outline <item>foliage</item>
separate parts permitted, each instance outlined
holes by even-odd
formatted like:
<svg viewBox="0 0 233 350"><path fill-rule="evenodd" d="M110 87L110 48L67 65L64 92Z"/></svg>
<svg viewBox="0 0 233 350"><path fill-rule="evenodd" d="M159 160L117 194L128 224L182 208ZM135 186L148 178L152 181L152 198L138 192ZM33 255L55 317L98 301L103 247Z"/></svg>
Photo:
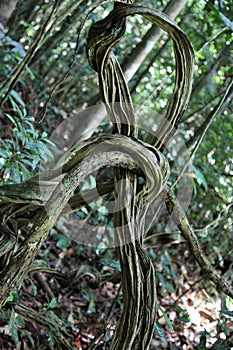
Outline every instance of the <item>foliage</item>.
<svg viewBox="0 0 233 350"><path fill-rule="evenodd" d="M46 132L39 133L34 126L35 118L27 115L26 107L22 106L23 102L20 100L22 108L21 110L12 97L11 98L11 104L13 108L14 115L7 113L5 114L12 126L8 128L7 132L8 134L1 140L0 159L0 165L1 175L4 182L8 182L19 183L26 180L28 178L38 169L42 159L44 164L53 159L53 155L46 145L51 142L48 140ZM14 96L18 97L17 92Z"/></svg>
<svg viewBox="0 0 233 350"><path fill-rule="evenodd" d="M4 126L1 133L0 150L0 166L1 182L8 182L19 183L25 180L38 170L42 159L44 164L48 161L53 159L53 155L46 146L49 143L54 146L49 140L46 131L41 132L35 125L35 118L28 115L27 109L31 106L27 106L21 97L21 93L11 88L6 111L1 117L2 122ZM26 53L22 45L15 41L5 34L2 24L0 30L0 45L2 48L0 56L2 79L8 77L13 67L20 62ZM17 89L24 91L24 81L21 79L18 84ZM31 79L35 79L31 70L27 67L27 72L29 72ZM22 83L22 89L20 86Z"/></svg>

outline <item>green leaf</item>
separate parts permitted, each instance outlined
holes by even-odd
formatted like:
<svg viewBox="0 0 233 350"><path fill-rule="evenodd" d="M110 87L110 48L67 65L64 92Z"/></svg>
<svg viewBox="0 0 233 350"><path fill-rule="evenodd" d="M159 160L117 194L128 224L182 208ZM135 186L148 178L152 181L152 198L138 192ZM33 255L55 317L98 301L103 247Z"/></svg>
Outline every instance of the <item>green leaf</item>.
<svg viewBox="0 0 233 350"><path fill-rule="evenodd" d="M108 209L104 206L102 206L98 208L98 212L103 215L105 216L108 215Z"/></svg>
<svg viewBox="0 0 233 350"><path fill-rule="evenodd" d="M35 80L36 78L32 70L27 66L26 67L26 71L29 73L30 77L31 80Z"/></svg>
<svg viewBox="0 0 233 350"><path fill-rule="evenodd" d="M23 160L21 160L21 161L19 164L19 168L21 172L22 180L23 181L27 179L29 176L30 178L30 174L31 174L29 170L21 163Z"/></svg>
<svg viewBox="0 0 233 350"><path fill-rule="evenodd" d="M198 348L199 350L203 350L206 349L206 343L207 339L205 334L204 336L202 333L200 340L200 342Z"/></svg>
<svg viewBox="0 0 233 350"><path fill-rule="evenodd" d="M155 326L155 330L160 339L161 342L164 343L166 342L166 338L163 330L161 326L158 321L156 321Z"/></svg>
<svg viewBox="0 0 233 350"><path fill-rule="evenodd" d="M13 310L12 308L11 315L9 323L9 327L10 333L12 337L12 338L16 345L17 345L19 340L18 336L18 332L17 327L15 323L15 313L14 309Z"/></svg>
<svg viewBox="0 0 233 350"><path fill-rule="evenodd" d="M82 213L84 212L80 210L76 212L77 216L82 220L85 218L86 214L84 213Z"/></svg>
<svg viewBox="0 0 233 350"><path fill-rule="evenodd" d="M47 161L52 160L54 159L54 155L48 148L47 146L46 148L44 144L43 149L41 147L41 156L43 157L43 161Z"/></svg>
<svg viewBox="0 0 233 350"><path fill-rule="evenodd" d="M194 169L196 176L196 180L199 185L203 185L206 191L208 191L208 185L204 176L204 175L198 168L194 167Z"/></svg>
<svg viewBox="0 0 233 350"><path fill-rule="evenodd" d="M96 311L96 309L94 303L94 298L92 298L89 303L87 313L89 314L97 312Z"/></svg>
<svg viewBox="0 0 233 350"><path fill-rule="evenodd" d="M10 158L12 156L12 152L9 150L0 149L0 156L4 158L5 159Z"/></svg>
<svg viewBox="0 0 233 350"><path fill-rule="evenodd" d="M173 287L171 283L167 282L166 281L165 287L169 293L175 293L174 287Z"/></svg>
<svg viewBox="0 0 233 350"><path fill-rule="evenodd" d="M233 311L230 311L226 309L222 309L221 311L220 309L220 313L227 315L231 317L233 317Z"/></svg>
<svg viewBox="0 0 233 350"><path fill-rule="evenodd" d="M99 255L103 254L108 248L105 242L100 242L97 247L96 250L96 254Z"/></svg>
<svg viewBox="0 0 233 350"><path fill-rule="evenodd" d="M171 322L169 318L165 312L160 305L158 305L158 309L162 312L164 318L169 328L173 333L174 331L174 329Z"/></svg>
<svg viewBox="0 0 233 350"><path fill-rule="evenodd" d="M26 53L21 44L14 40L10 40L10 44L15 47L14 48L12 51L16 54L19 53L19 56L20 58L25 56L26 54ZM10 39L9 36L8 38Z"/></svg>
<svg viewBox="0 0 233 350"><path fill-rule="evenodd" d="M47 138L48 136L47 132L45 131L43 131L41 135L42 138ZM50 142L51 142L51 141L50 140Z"/></svg>
<svg viewBox="0 0 233 350"><path fill-rule="evenodd" d="M57 150L57 147L54 142L53 142L47 138L47 133L43 132L41 136L43 142L45 142L45 143L50 145L53 149L53 150ZM44 135L45 133L46 135L46 136Z"/></svg>
<svg viewBox="0 0 233 350"><path fill-rule="evenodd" d="M36 284L32 281L34 280L30 280L33 293L34 296L36 296L38 292L38 290Z"/></svg>
<svg viewBox="0 0 233 350"><path fill-rule="evenodd" d="M21 181L21 174L19 169L16 165L12 163L11 171L10 175L12 182L16 183L20 183Z"/></svg>
<svg viewBox="0 0 233 350"><path fill-rule="evenodd" d="M52 309L57 307L57 301L55 297L53 297L50 302L48 306L50 306L48 307Z"/></svg>
<svg viewBox="0 0 233 350"><path fill-rule="evenodd" d="M17 124L15 120L10 114L6 113L5 115L16 127L17 125Z"/></svg>
<svg viewBox="0 0 233 350"><path fill-rule="evenodd" d="M24 156L24 160L25 158L30 159L33 161L35 157L35 156L27 151L24 150L24 154L23 152ZM30 167L31 165L32 161L31 163L30 161Z"/></svg>
<svg viewBox="0 0 233 350"><path fill-rule="evenodd" d="M11 90L10 93L10 94L21 106L25 107L25 104L19 95L15 90Z"/></svg>
<svg viewBox="0 0 233 350"><path fill-rule="evenodd" d="M0 157L0 169L2 169L6 161L4 158Z"/></svg>
<svg viewBox="0 0 233 350"><path fill-rule="evenodd" d="M187 315L183 315L185 316L178 316L178 320L182 322L186 323L190 322L190 317Z"/></svg>
<svg viewBox="0 0 233 350"><path fill-rule="evenodd" d="M17 316L15 320L16 320L17 325L18 325L23 328L25 327L25 323L22 317L21 316Z"/></svg>
<svg viewBox="0 0 233 350"><path fill-rule="evenodd" d="M116 271L121 271L120 263L118 261L111 259L103 258L102 260L101 258L99 262L104 266L107 266L115 270Z"/></svg>
<svg viewBox="0 0 233 350"><path fill-rule="evenodd" d="M32 125L31 121L26 120L25 122L24 120L24 125L27 125L28 126L27 130L26 127L24 131L33 135L33 138L36 139L38 138L38 134L35 129L33 123Z"/></svg>
<svg viewBox="0 0 233 350"><path fill-rule="evenodd" d="M186 323L190 322L190 317L186 310L185 310L178 306L176 310L178 316L177 317L178 320Z"/></svg>
<svg viewBox="0 0 233 350"><path fill-rule="evenodd" d="M29 166L30 167L32 167L32 161L29 160L25 158L24 158L20 160L22 161L21 162Z"/></svg>
<svg viewBox="0 0 233 350"><path fill-rule="evenodd" d="M32 337L30 332L25 329L24 328L24 332L28 338L30 342L34 349L34 347L35 343Z"/></svg>
<svg viewBox="0 0 233 350"><path fill-rule="evenodd" d="M169 254L166 249L164 253L165 254L163 254L161 259L163 263L170 266L171 264L171 262Z"/></svg>
<svg viewBox="0 0 233 350"><path fill-rule="evenodd" d="M164 289L166 285L166 280L165 282L164 275L163 274L159 272L160 273L157 273L158 278L161 283L162 287L162 289Z"/></svg>
<svg viewBox="0 0 233 350"><path fill-rule="evenodd" d="M9 295L8 300L10 302L12 302L14 300L14 296L13 292Z"/></svg>
<svg viewBox="0 0 233 350"><path fill-rule="evenodd" d="M36 155L38 151L36 147L36 143L35 142L32 142L28 143L25 147L25 149L32 151L36 151Z"/></svg>
<svg viewBox="0 0 233 350"><path fill-rule="evenodd" d="M53 239L57 240L56 246L61 249L63 249L67 248L70 244L71 241L70 238L65 236L66 235L58 234L53 234L52 237Z"/></svg>
<svg viewBox="0 0 233 350"><path fill-rule="evenodd" d="M89 180L90 178L90 188L95 188L96 186L96 180L94 176L90 175Z"/></svg>
<svg viewBox="0 0 233 350"><path fill-rule="evenodd" d="M85 215L89 215L89 213L87 209L88 208L83 207L85 208L81 208L83 209L81 210Z"/></svg>

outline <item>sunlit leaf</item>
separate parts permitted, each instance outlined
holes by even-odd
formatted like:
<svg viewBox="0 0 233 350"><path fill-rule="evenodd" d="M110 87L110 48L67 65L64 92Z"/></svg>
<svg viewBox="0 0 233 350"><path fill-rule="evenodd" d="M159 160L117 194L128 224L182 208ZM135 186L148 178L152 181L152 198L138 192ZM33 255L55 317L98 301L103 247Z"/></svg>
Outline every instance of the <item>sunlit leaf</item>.
<svg viewBox="0 0 233 350"><path fill-rule="evenodd" d="M52 309L57 307L57 301L55 297L53 297L48 305L50 309L51 308Z"/></svg>
<svg viewBox="0 0 233 350"><path fill-rule="evenodd" d="M161 342L164 343L166 342L166 338L163 330L161 326L158 321L156 321L155 326L155 330L160 339Z"/></svg>
<svg viewBox="0 0 233 350"><path fill-rule="evenodd" d="M19 95L15 90L11 90L10 93L10 94L21 106L25 107L25 103L24 102Z"/></svg>
<svg viewBox="0 0 233 350"><path fill-rule="evenodd" d="M161 311L166 322L171 331L174 332L174 329L170 320L168 316L165 311L164 311L160 305L158 305L158 309Z"/></svg>
<svg viewBox="0 0 233 350"><path fill-rule="evenodd" d="M120 265L119 261L118 261L111 259L103 258L105 259L100 259L100 261L99 261L102 265L107 266L117 271L121 271Z"/></svg>

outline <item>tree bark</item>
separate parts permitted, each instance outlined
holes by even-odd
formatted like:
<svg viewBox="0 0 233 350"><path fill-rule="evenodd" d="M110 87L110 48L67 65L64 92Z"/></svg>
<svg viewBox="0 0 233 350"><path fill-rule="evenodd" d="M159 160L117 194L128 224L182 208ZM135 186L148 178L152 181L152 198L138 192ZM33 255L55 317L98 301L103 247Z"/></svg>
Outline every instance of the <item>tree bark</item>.
<svg viewBox="0 0 233 350"><path fill-rule="evenodd" d="M18 2L18 0L1 0L0 3L0 22L4 25L6 25L7 24L9 19L11 16L11 15L15 9Z"/></svg>

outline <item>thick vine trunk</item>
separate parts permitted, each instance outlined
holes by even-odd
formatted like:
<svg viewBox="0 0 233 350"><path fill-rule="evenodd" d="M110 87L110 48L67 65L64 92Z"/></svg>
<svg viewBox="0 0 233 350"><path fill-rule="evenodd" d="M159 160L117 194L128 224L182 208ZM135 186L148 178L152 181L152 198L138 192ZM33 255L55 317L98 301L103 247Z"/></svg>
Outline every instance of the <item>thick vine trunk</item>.
<svg viewBox="0 0 233 350"><path fill-rule="evenodd" d="M49 198L44 204L41 208L39 215L30 232L24 241L15 244L15 245L8 256L9 248L6 249L7 257L7 261L0 272L0 297L0 308L5 304L9 295L13 289L19 287L20 282L27 272L28 267L35 257L42 244L46 238L50 230L54 225L57 219L72 196L75 190L83 179L90 174L104 167L114 166L119 167L124 167L134 172L138 173L140 169L136 161L137 159L140 164L145 164L147 153L150 158L148 162L149 169L147 169L148 177L152 178L157 174L153 167L158 166L157 158L149 152L145 152L145 147L138 142L126 137L117 135L111 135L88 140L74 147L67 156L67 163L61 164L63 172L63 177L61 181L61 173L58 178L54 177L53 182L57 183L56 187L51 190ZM6 196L0 196L0 203L4 208L6 197L9 197L8 203L14 210L15 186L8 185L8 192L5 186ZM30 193L30 185L27 190L25 201L29 211L28 201L30 203L29 198L34 196L33 185ZM4 218L7 223L7 215L14 216L10 210L10 214L5 213ZM21 192L25 194L25 187L23 187ZM154 188L158 190L159 182ZM23 201L23 195L18 197ZM47 176L51 176L51 172L48 172ZM12 206L9 204L13 201Z"/></svg>

